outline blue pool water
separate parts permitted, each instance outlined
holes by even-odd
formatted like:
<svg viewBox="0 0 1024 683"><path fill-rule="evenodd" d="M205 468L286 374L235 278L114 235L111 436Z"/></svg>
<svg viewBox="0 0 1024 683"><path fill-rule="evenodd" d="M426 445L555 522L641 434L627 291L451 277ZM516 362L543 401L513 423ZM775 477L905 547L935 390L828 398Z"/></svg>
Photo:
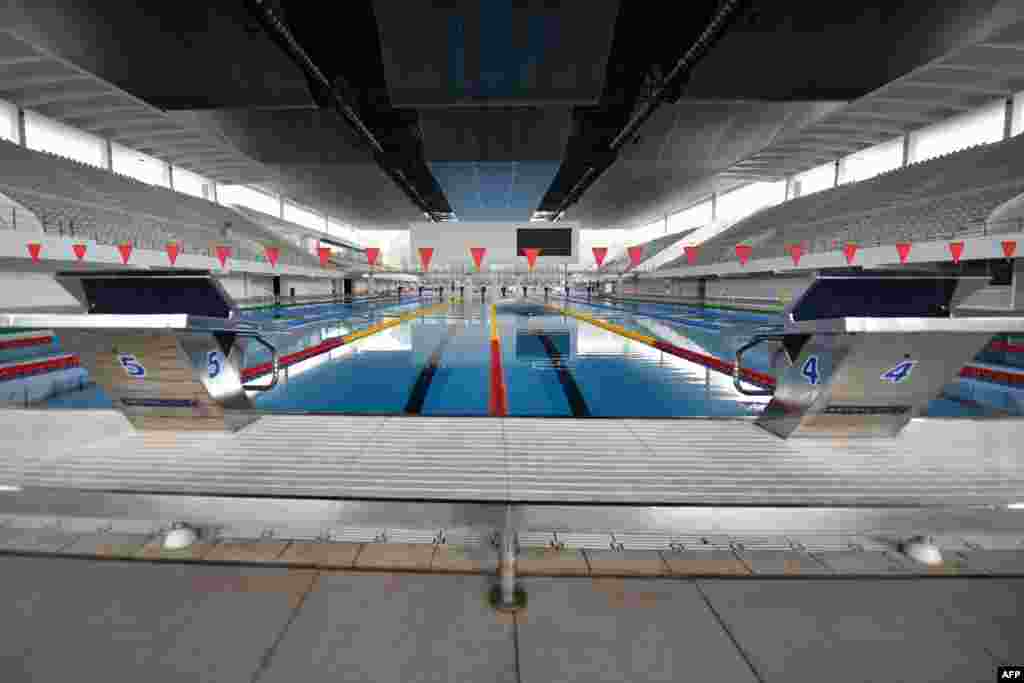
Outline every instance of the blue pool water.
<svg viewBox="0 0 1024 683"><path fill-rule="evenodd" d="M736 416L759 414L770 398L744 396L735 390L731 377L581 321L542 309L543 299L499 301L497 317L509 416L645 417ZM276 389L255 397L257 407L266 411L353 414L487 415L490 386L490 305L477 300L451 303L443 308L291 366ZM551 301L698 353L731 361L737 348L756 334L781 327L779 315L717 310L662 304L616 304L575 299ZM400 304L314 305L282 308L284 325L305 327L278 340L285 354L439 302L430 298L405 301ZM933 401L928 413L938 416L985 416L989 411L970 401L946 398ZM83 391L50 399L51 407L108 407L110 402L94 387L87 396ZM770 349L762 345L744 357L747 367L771 373ZM256 346L246 357L246 367L266 362L270 357ZM247 311L248 320L273 320L274 310Z"/></svg>

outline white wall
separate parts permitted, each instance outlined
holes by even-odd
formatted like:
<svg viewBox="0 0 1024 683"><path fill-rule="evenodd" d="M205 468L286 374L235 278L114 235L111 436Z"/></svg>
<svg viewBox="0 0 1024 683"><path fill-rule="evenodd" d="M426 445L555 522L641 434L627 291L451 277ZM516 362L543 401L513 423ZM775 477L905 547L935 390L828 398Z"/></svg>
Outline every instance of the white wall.
<svg viewBox="0 0 1024 683"><path fill-rule="evenodd" d="M573 232L573 257L540 256L537 266L556 264L576 264L580 262L579 235L579 226L568 222L548 223L498 223L456 222L426 223L411 223L410 248L410 263L419 264L419 247L434 247L431 265L473 265L470 247L483 247L487 250L483 260L483 270L487 270L487 265L500 264L525 264L526 258L516 255L516 230L522 228L571 228ZM588 257L592 260L592 256L586 254L584 260Z"/></svg>
<svg viewBox="0 0 1024 683"><path fill-rule="evenodd" d="M706 291L708 299L721 298L732 298L775 299L790 300L802 294L809 287L813 280L809 277L797 277L714 279L708 281Z"/></svg>

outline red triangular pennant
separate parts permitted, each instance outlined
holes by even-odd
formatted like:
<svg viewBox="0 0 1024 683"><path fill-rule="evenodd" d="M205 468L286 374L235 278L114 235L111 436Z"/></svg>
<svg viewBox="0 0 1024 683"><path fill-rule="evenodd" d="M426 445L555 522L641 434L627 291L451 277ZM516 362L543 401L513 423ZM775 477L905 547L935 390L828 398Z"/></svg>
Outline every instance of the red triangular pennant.
<svg viewBox="0 0 1024 683"><path fill-rule="evenodd" d="M330 248L326 247L319 247L318 250L320 261L322 267L326 267L330 256L331 252Z"/></svg>
<svg viewBox="0 0 1024 683"><path fill-rule="evenodd" d="M857 249L857 245L853 243L849 243L844 246L844 252L848 265L852 264L854 260Z"/></svg>
<svg viewBox="0 0 1024 683"><path fill-rule="evenodd" d="M276 266L279 256L280 247L265 246L265 253L272 266Z"/></svg>
<svg viewBox="0 0 1024 683"><path fill-rule="evenodd" d="M523 250L527 259L528 265L531 271L535 265L537 257L541 253L541 249L537 248L533 248L529 249L525 249Z"/></svg>
<svg viewBox="0 0 1024 683"><path fill-rule="evenodd" d="M631 246L627 249L632 268L638 266L641 260L643 251L641 246Z"/></svg>
<svg viewBox="0 0 1024 683"><path fill-rule="evenodd" d="M134 246L130 243L125 243L117 246L122 258L123 264L127 264L130 258Z"/></svg>
<svg viewBox="0 0 1024 683"><path fill-rule="evenodd" d="M740 262L745 265L749 259L752 253L752 246L748 245L738 244L735 248L736 253L739 258Z"/></svg>
<svg viewBox="0 0 1024 683"><path fill-rule="evenodd" d="M1015 240L1006 240L1001 242L1002 247L1005 258L1011 258L1014 256L1017 244Z"/></svg>
<svg viewBox="0 0 1024 683"><path fill-rule="evenodd" d="M28 250L33 261L39 261L41 249L41 244L37 243L28 243L27 246Z"/></svg>
<svg viewBox="0 0 1024 683"><path fill-rule="evenodd" d="M216 251L217 257L221 264L222 268L225 267L226 261L230 255L231 252L230 247L222 245L216 245Z"/></svg>
<svg viewBox="0 0 1024 683"><path fill-rule="evenodd" d="M178 256L180 252L180 248L178 244L174 243L167 243L165 248L167 253L170 264L174 265Z"/></svg>
<svg viewBox="0 0 1024 683"><path fill-rule="evenodd" d="M901 263L905 263L911 249L911 243L897 243L896 247Z"/></svg>
<svg viewBox="0 0 1024 683"><path fill-rule="evenodd" d="M683 248L689 265L693 265L696 261L698 250L697 246L687 246Z"/></svg>
<svg viewBox="0 0 1024 683"><path fill-rule="evenodd" d="M954 263L959 263L962 254L964 249L964 242L960 241L961 242L951 242L948 246L954 261Z"/></svg>
<svg viewBox="0 0 1024 683"><path fill-rule="evenodd" d="M601 267L606 256L608 249L607 247L593 247L592 250L598 269Z"/></svg>
<svg viewBox="0 0 1024 683"><path fill-rule="evenodd" d="M470 250L474 261L478 270L480 270L482 262L486 252L486 248L478 247L471 247Z"/></svg>
<svg viewBox="0 0 1024 683"><path fill-rule="evenodd" d="M380 248L370 247L366 249L366 253L367 259L369 265L372 266L376 263L380 252Z"/></svg>
<svg viewBox="0 0 1024 683"><path fill-rule="evenodd" d="M84 258L87 249L87 245L83 244L73 244L72 247L78 261L80 261Z"/></svg>
<svg viewBox="0 0 1024 683"><path fill-rule="evenodd" d="M794 265L799 265L799 261L801 257L802 253L802 248L799 244L789 245L789 250L793 260Z"/></svg>
<svg viewBox="0 0 1024 683"><path fill-rule="evenodd" d="M435 248L429 247L419 247L419 253L421 262L423 270L428 271L432 256Z"/></svg>

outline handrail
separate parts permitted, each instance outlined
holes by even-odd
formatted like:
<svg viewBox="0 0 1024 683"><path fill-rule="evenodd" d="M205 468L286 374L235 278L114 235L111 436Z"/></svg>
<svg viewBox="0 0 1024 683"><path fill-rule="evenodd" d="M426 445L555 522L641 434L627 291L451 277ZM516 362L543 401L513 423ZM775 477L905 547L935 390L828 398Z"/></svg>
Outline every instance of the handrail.
<svg viewBox="0 0 1024 683"><path fill-rule="evenodd" d="M260 392L272 390L277 384L279 379L280 359L276 347L271 344L260 335L254 332L238 331L236 335L251 338L269 350L271 354L272 374L269 384L263 385L248 385L243 382L241 386L243 390Z"/></svg>
<svg viewBox="0 0 1024 683"><path fill-rule="evenodd" d="M766 341L784 341L786 336L778 334L772 334L768 335L756 335L751 341L737 349L735 363L733 370L733 380L734 386L738 392L746 396L774 396L774 389L760 390L750 390L743 387L741 383L742 373L742 357L745 352L754 347Z"/></svg>

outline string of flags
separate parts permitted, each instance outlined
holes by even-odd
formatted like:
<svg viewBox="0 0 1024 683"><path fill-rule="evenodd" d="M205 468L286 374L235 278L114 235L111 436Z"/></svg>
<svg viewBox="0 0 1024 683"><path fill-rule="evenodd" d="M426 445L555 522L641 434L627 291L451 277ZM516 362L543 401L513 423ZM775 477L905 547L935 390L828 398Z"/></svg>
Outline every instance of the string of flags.
<svg viewBox="0 0 1024 683"><path fill-rule="evenodd" d="M909 240L892 245L901 264L908 262L914 244ZM753 246L745 244L736 244L735 252L741 265L746 265L753 257ZM949 253L954 263L959 263L965 252L965 241L954 241L947 244ZM134 252L133 243L128 242L115 245L123 264L128 265ZM851 242L841 246L847 264L853 266L860 246ZM232 255L231 246L215 245L215 254L223 269ZM785 249L792 259L794 265L798 265L805 252L801 244L787 244ZM419 247L419 253L423 271L428 271L434 252L434 247ZM1015 258L1017 247L1017 240L1001 240L1000 245L1004 258ZM43 245L37 241L25 244L33 262L39 262L43 255ZM174 266L181 251L180 245L172 242L167 244L165 248L169 263ZM80 262L84 260L88 251L88 244L76 243L70 245L75 259ZM280 247L266 246L264 250L267 260L276 268L279 259ZM479 272L487 250L482 247L471 247L470 252ZM639 265L642 255L642 247L632 246L627 249L632 267ZM608 251L608 247L593 247L592 252L598 269L602 266ZM696 265L698 258L698 246L685 246L684 251L688 265ZM380 248L366 248L367 263L371 266L376 265L380 252ZM531 270L533 268L541 249L523 249ZM331 251L326 247L318 247L321 266L327 267Z"/></svg>

